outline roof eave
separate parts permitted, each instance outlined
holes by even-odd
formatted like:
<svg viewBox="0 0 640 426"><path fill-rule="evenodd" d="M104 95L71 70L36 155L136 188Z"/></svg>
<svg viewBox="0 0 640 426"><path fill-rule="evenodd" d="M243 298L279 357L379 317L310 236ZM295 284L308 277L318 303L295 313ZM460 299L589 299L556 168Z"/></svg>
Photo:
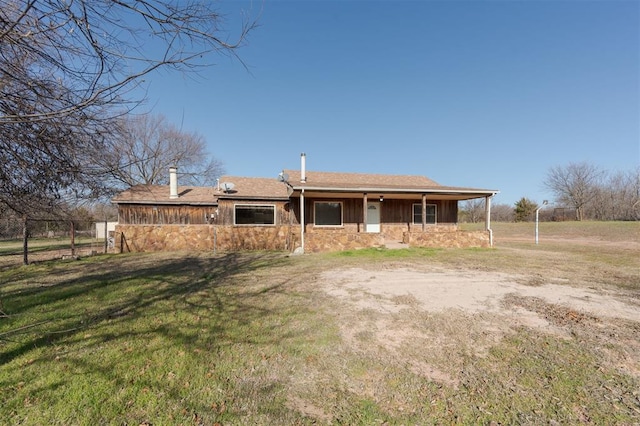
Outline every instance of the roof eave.
<svg viewBox="0 0 640 426"><path fill-rule="evenodd" d="M192 205L213 206L217 206L219 202L215 201L196 201L174 200L117 200L113 199L110 201L114 204L127 204L150 205Z"/></svg>
<svg viewBox="0 0 640 426"><path fill-rule="evenodd" d="M348 192L353 193L364 192L399 193L407 193L420 194L424 193L455 194L466 194L470 195L474 194L481 195L494 195L500 192L497 190L453 188L400 188L378 187L356 187L352 188L336 187L310 186L299 186L293 185L292 189L299 192L303 190L307 191L330 192Z"/></svg>
<svg viewBox="0 0 640 426"><path fill-rule="evenodd" d="M219 196L218 199L221 200L245 200L258 201L262 200L269 201L289 201L289 196Z"/></svg>

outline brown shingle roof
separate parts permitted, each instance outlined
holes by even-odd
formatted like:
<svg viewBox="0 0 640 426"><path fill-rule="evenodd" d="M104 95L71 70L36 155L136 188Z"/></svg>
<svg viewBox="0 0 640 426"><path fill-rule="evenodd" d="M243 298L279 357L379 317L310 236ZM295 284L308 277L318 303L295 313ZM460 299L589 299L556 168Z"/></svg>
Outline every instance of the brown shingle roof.
<svg viewBox="0 0 640 426"><path fill-rule="evenodd" d="M112 202L123 204L129 203L138 204L187 204L216 205L219 199L241 199L272 200L277 199L286 200L289 196L289 187L275 178L263 178L232 176L224 176L219 179L221 184L229 182L234 184L233 190L226 192L216 187L199 187L183 186L178 189L179 197L175 199L169 199L169 185L140 185L132 187L113 198ZM444 186L424 176L408 175L392 175L352 173L318 172L310 171L306 172L307 179L306 183L300 183L300 170L286 170L289 184L296 190L304 188L326 191L334 190L344 192L358 192L364 189L384 192L411 193L430 191L441 193L478 193L473 196L479 196L497 192L492 190Z"/></svg>
<svg viewBox="0 0 640 426"><path fill-rule="evenodd" d="M222 191L216 192L220 198L244 198L267 199L287 199L288 195L287 186L275 178L238 177L240 176L224 176L220 178L220 183L230 182L234 184L233 190L226 194Z"/></svg>
<svg viewBox="0 0 640 426"><path fill-rule="evenodd" d="M402 192L406 193L425 192L475 194L479 196L499 192L494 190L464 187L443 186L425 176L415 175L395 175L352 173L320 172L306 171L306 183L300 183L300 170L284 170L288 177L288 181L297 191L303 188L324 191L332 191L349 192L368 191L373 190L383 192Z"/></svg>
<svg viewBox="0 0 640 426"><path fill-rule="evenodd" d="M183 186L178 188L178 199L169 199L169 185L137 185L119 194L111 200L115 203L124 204L128 203L139 204L195 204L212 205L217 204L219 198L264 199L288 199L287 185L274 178L259 178L228 176L223 176L220 180L220 184L229 182L234 184L233 190L225 193L222 189L218 190L217 186L207 187Z"/></svg>
<svg viewBox="0 0 640 426"><path fill-rule="evenodd" d="M137 185L127 190L123 191L112 199L113 203L127 204L125 203L144 204L196 204L213 205L217 203L217 197L215 194L215 188L211 187L202 187L182 186L178 187L178 199L173 199L169 198L170 189L168 185Z"/></svg>
<svg viewBox="0 0 640 426"><path fill-rule="evenodd" d="M440 187L438 183L424 176L414 175L395 175L352 173L324 172L306 171L306 185L316 187L330 187L355 188L365 186L369 187L392 188L425 188ZM289 175L289 182L296 187L300 184L300 171L296 170L288 170L284 171Z"/></svg>

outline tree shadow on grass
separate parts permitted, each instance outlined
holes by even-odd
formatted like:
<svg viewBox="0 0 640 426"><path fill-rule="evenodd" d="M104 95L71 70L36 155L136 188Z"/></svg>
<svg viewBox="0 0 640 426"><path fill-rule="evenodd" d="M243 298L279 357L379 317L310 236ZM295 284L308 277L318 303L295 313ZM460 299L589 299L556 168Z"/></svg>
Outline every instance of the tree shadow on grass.
<svg viewBox="0 0 640 426"><path fill-rule="evenodd" d="M86 261L47 265L41 272L46 278L26 268L24 275L14 274L4 293L15 325L44 322L21 333L15 333L4 343L0 334L0 387L8 392L0 396L0 415L9 415L17 422L29 416L53 413L60 422L104 423L139 424L154 418L161 423L166 414L185 420L203 415L211 422L233 419L249 404L261 404L277 411L276 418L290 415L284 404L270 402L280 396L281 379L270 370L273 365L263 359L281 351L303 334L308 340L308 330L296 328L297 312L305 307L292 304L290 281L295 280L295 270L286 256L270 253L234 253L221 256L191 254L154 256L132 255L105 258L102 262ZM214 375L188 389L184 381ZM69 406L76 406L74 417L65 417ZM34 407L23 408L26 397ZM3 327L0 321L0 333L11 327ZM235 397L243 400L242 404L234 403Z"/></svg>
<svg viewBox="0 0 640 426"><path fill-rule="evenodd" d="M234 311L234 321L249 322L266 314L265 308L246 301L260 293L278 292L285 280L276 280L276 284L246 291L222 291L224 286L244 286L239 276L247 276L247 284L256 285L250 274L259 270L286 262L284 255L269 253L231 253L219 256L181 255L131 255L124 257L111 257L102 262L93 261L54 265L36 285L26 282L21 285L19 274L12 274L12 288L2 293L4 311L10 318L0 319L0 365L8 363L35 348L51 346L78 333L106 324L123 323L123 331L127 325L146 315L171 315L179 311L198 310L198 315L218 315L222 312ZM154 332L167 333L177 331L159 328L155 330L143 329L140 334L130 331L124 332L117 337L143 338L144 333ZM191 297L198 292L204 292L197 303ZM26 272L27 280L33 280L34 273ZM208 332L214 334L222 331L213 329ZM7 283L0 281L0 288Z"/></svg>

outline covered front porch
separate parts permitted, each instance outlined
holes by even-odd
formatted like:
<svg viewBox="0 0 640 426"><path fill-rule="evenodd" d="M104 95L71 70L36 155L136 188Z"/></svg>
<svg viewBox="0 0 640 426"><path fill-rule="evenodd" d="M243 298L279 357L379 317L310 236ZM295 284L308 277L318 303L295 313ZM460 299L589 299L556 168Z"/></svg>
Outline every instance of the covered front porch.
<svg viewBox="0 0 640 426"><path fill-rule="evenodd" d="M479 247L492 247L493 241L490 225L491 194L451 192L428 192L388 191L362 192L310 189L304 188L291 196L291 206L300 227L299 245L304 252L315 252L345 250L373 247L438 247L442 248ZM485 198L486 212L485 230L472 232L459 230L457 220L459 200Z"/></svg>

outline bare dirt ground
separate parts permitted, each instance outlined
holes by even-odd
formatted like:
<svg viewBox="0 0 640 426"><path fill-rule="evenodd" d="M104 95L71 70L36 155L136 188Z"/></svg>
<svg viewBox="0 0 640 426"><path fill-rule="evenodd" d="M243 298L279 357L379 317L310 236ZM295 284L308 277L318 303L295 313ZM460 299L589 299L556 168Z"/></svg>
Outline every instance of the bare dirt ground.
<svg viewBox="0 0 640 426"><path fill-rule="evenodd" d="M457 308L464 313L477 313L486 312L509 317L512 321L526 325L544 328L553 328L551 324L535 312L526 313L519 309L514 309L504 302L506 297L521 297L536 298L593 316L621 318L640 322L640 307L638 301L633 299L631 293L625 297L622 293L612 294L599 290L570 287L566 282L561 284L547 283L536 286L521 284L523 277L507 274L470 271L466 272L441 269L431 272L425 272L403 269L372 271L356 268L324 272L323 279L332 284L326 288L328 293L349 301L360 309L370 309L385 313L401 312L405 304L398 302L404 299L415 301L416 308L431 312L440 312Z"/></svg>
<svg viewBox="0 0 640 426"><path fill-rule="evenodd" d="M336 311L341 319L341 331L344 341L355 351L371 351L394 358L419 374L444 385L457 387L465 356L481 356L504 337L523 327L562 339L578 338L602 351L606 363L624 373L640 378L640 299L635 292L605 287L573 287L566 279L534 280L530 277L504 273L431 267L382 267L373 268L346 267L323 272L320 281L327 295L337 301Z"/></svg>

